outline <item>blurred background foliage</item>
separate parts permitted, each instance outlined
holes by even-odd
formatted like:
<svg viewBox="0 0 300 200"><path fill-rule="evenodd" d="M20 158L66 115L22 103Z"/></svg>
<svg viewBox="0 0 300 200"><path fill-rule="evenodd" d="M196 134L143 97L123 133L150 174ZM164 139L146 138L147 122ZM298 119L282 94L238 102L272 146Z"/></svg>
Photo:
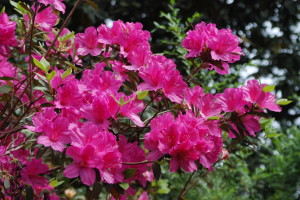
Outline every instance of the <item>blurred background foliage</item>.
<svg viewBox="0 0 300 200"><path fill-rule="evenodd" d="M83 3L72 18L68 28L77 32L81 32L88 26L98 26L103 23L110 24L115 20L120 19L124 21L141 22L146 30L151 31L152 36L151 41L153 53L163 53L168 57L174 59L179 69L183 75L190 75L193 64L184 59L185 50L179 45L185 36L185 32L201 21L217 24L217 28L230 28L241 38L244 55L240 62L232 66L229 75L221 76L209 71L202 71L191 81L195 85L200 85L208 92L221 92L227 87L235 87L245 82L248 78L255 77L265 83L276 85L276 97L288 98L294 102L284 107L281 113L270 113L276 118L274 123L272 119L261 121L266 130L259 134L259 138L251 138L253 144L247 147L237 146L235 154L230 154L230 158L217 164L214 172L206 174L200 171L194 175L189 185L194 184L190 191L184 195L184 199L235 199L239 200L250 199L300 199L300 96L300 2L296 0L183 0L160 1L154 0L142 1L138 0L88 0L87 3ZM176 199L189 175L185 174L171 174L164 170L160 182L153 183L157 190L152 198L157 199ZM8 0L0 0L0 9L4 5L9 15L14 13ZM67 11L70 11L76 0L65 0L67 7Z"/></svg>

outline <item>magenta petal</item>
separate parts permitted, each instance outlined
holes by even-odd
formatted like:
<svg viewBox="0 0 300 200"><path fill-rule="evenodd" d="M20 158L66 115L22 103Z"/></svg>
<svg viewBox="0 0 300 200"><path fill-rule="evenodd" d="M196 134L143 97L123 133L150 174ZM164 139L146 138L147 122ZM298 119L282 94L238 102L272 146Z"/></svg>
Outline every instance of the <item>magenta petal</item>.
<svg viewBox="0 0 300 200"><path fill-rule="evenodd" d="M161 157L162 157L163 154L159 151L157 150L150 152L148 156L147 155L147 159L150 161L154 161L157 160Z"/></svg>
<svg viewBox="0 0 300 200"><path fill-rule="evenodd" d="M137 126L142 127L144 126L144 124L141 120L139 116L135 114L131 114L127 117L130 118Z"/></svg>
<svg viewBox="0 0 300 200"><path fill-rule="evenodd" d="M177 171L179 167L179 163L177 159L176 158L172 158L172 160L170 162L170 171L172 172L176 172Z"/></svg>
<svg viewBox="0 0 300 200"><path fill-rule="evenodd" d="M60 152L62 152L65 148L66 147L65 144L59 141L58 141L54 143L53 141L51 145L52 149L56 150Z"/></svg>
<svg viewBox="0 0 300 200"><path fill-rule="evenodd" d="M80 169L78 165L74 163L73 163L69 165L65 168L64 172L64 176L68 177L69 178L74 178L79 176Z"/></svg>
<svg viewBox="0 0 300 200"><path fill-rule="evenodd" d="M114 183L114 179L113 174L109 173L111 172L101 171L101 176L104 181L105 179L105 182L112 184Z"/></svg>
<svg viewBox="0 0 300 200"><path fill-rule="evenodd" d="M90 168L82 168L80 171L80 176L82 183L86 184L87 185L92 186L94 183L96 179L96 174L94 169Z"/></svg>
<svg viewBox="0 0 300 200"><path fill-rule="evenodd" d="M37 140L38 145L39 144L42 144L47 147L49 147L50 146L52 142L50 141L48 136L42 136L44 135L40 136L39 136Z"/></svg>

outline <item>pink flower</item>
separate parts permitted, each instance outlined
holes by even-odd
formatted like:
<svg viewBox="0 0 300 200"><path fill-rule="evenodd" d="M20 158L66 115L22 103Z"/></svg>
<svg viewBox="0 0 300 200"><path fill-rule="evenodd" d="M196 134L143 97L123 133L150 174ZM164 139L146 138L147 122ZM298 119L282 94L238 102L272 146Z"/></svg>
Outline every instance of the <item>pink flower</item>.
<svg viewBox="0 0 300 200"><path fill-rule="evenodd" d="M47 187L49 183L49 181L44 177L39 174L45 174L48 170L48 166L42 163L42 159L32 159L31 161L26 163L26 165L21 172L21 175L25 183L26 183L33 186L34 188L37 187Z"/></svg>
<svg viewBox="0 0 300 200"><path fill-rule="evenodd" d="M65 144L67 144L71 142L70 140L68 128L69 127L69 123L67 119L61 117L57 117L56 119L51 122L47 120L45 124L44 123L43 129L44 135L39 136L37 142L40 144L42 144L47 147L49 146L53 149L62 152L65 148Z"/></svg>
<svg viewBox="0 0 300 200"><path fill-rule="evenodd" d="M58 19L58 17L52 12L52 8L51 7L47 7L47 8L38 13L37 14L35 18L35 23L38 24L41 29L47 32L51 31L51 29L56 23ZM29 21L27 14L24 18L25 18L25 20Z"/></svg>
<svg viewBox="0 0 300 200"><path fill-rule="evenodd" d="M15 36L16 24L16 22L11 22L8 16L5 12L2 13L0 13L0 55L6 56L9 52L9 47L17 46L17 40Z"/></svg>
<svg viewBox="0 0 300 200"><path fill-rule="evenodd" d="M65 7L66 8L64 4L61 2L64 0L39 0L37 1L47 6L47 5L51 4L50 5L54 6L55 9L62 12L64 15L65 11Z"/></svg>
<svg viewBox="0 0 300 200"><path fill-rule="evenodd" d="M140 162L146 160L146 155L144 151L138 146L137 142L131 143L127 142L126 137L120 134L119 139L120 137L119 146L119 150L122 155L122 162ZM147 177L144 176L144 173L148 172L147 167L149 164L142 164L138 165L135 165L134 168L136 170L132 177L129 178L124 180L129 183L134 180L136 180L140 182L145 188L147 180ZM133 166L128 165L122 165L122 171L133 168L131 167Z"/></svg>
<svg viewBox="0 0 300 200"><path fill-rule="evenodd" d="M75 39L75 44L77 48L77 52L79 56L80 55L84 56L88 54L90 54L93 56L99 56L102 51L101 46L96 28L92 27L87 27L89 28L86 28L84 33L80 33L76 34Z"/></svg>
<svg viewBox="0 0 300 200"><path fill-rule="evenodd" d="M159 158L163 155L167 155L171 156L170 167L171 172L174 172L181 168L189 173L197 169L195 161L199 160L202 165L212 171L212 164L216 162L221 152L222 142L221 135L216 136L211 134L203 118L197 118L190 112L188 112L184 115L180 114L177 119L174 119L170 113L165 114L155 119L150 123L151 131L145 135L145 139L144 146L151 151L147 158L150 160L155 160Z"/></svg>
<svg viewBox="0 0 300 200"><path fill-rule="evenodd" d="M118 105L112 97L107 94L103 94L96 97L94 97L92 103L88 104L82 106L81 111L82 117L93 123L98 126L104 129L107 129L110 124L109 118L114 116L115 115L118 108Z"/></svg>
<svg viewBox="0 0 300 200"><path fill-rule="evenodd" d="M96 179L96 172L94 168L97 166L98 160L99 159L96 155L96 150L93 146L89 145L88 145L81 148L72 146L67 149L66 154L72 157L74 161L75 162L71 164L66 167L64 171L64 175L69 178L74 178L80 176L81 181L85 184L91 186L93 185Z"/></svg>
<svg viewBox="0 0 300 200"><path fill-rule="evenodd" d="M206 94L202 97L200 99L196 105L194 105L198 108L199 108L201 116L205 118L207 118L219 115L221 111L221 107L219 103L215 100L217 99L211 94L210 93Z"/></svg>
<svg viewBox="0 0 300 200"><path fill-rule="evenodd" d="M233 35L230 29L222 29L218 31L218 34L213 37L209 38L207 46L211 49L211 55L212 59L226 61L230 63L234 62L240 59L241 51L243 50L237 45L239 45L239 41L237 36Z"/></svg>
<svg viewBox="0 0 300 200"><path fill-rule="evenodd" d="M254 80L251 80L247 81L247 86L243 86L242 89L244 90L245 96L245 100L252 103L257 105L260 108L264 108L268 109L272 111L279 112L281 111L281 107L276 104L276 99L274 95L269 92L264 92L263 89L266 85L264 84L260 85L258 81L253 79Z"/></svg>
<svg viewBox="0 0 300 200"><path fill-rule="evenodd" d="M138 89L143 90L149 90L156 91L162 89L167 98L168 98L172 101L177 103L181 103L183 99L183 91L188 88L186 83L182 79L182 77L179 72L175 69L176 67L175 63L172 60L160 55L153 55L145 67L141 68L139 74L141 78L145 81L138 86Z"/></svg>
<svg viewBox="0 0 300 200"><path fill-rule="evenodd" d="M142 44L143 45L149 46L148 41L150 38L150 33L147 31L143 31L142 28L142 24L138 23L124 23L120 20L113 22L113 27L109 28L105 25L103 25L99 26L97 30L98 30L100 39L100 42L104 44L116 44L120 46L120 54L126 57L131 53L134 51L139 51L138 48L140 48Z"/></svg>
<svg viewBox="0 0 300 200"><path fill-rule="evenodd" d="M195 29L187 32L187 36L182 42L183 47L187 49L189 53L188 53L186 57L198 57L211 67L208 69L215 69L217 73L222 74L227 74L229 69L228 63L232 63L240 59L240 55L243 55L241 48L239 46L239 41L237 36L233 35L230 29L224 29L218 30L215 24L207 24L203 22L196 25Z"/></svg>
<svg viewBox="0 0 300 200"><path fill-rule="evenodd" d="M172 157L171 161L170 162L170 171L172 172L176 172L178 169L180 167L186 171L188 172L192 172L196 170L197 170L197 168L195 162L199 157L199 153L193 146L192 142L191 141L187 141L185 142L175 146L170 150L170 154Z"/></svg>
<svg viewBox="0 0 300 200"><path fill-rule="evenodd" d="M238 112L242 112L245 110L244 107L247 103L244 99L243 90L240 88L229 88L225 89L224 93L216 95L217 102L221 104L222 110L226 112L232 112L236 111Z"/></svg>
<svg viewBox="0 0 300 200"><path fill-rule="evenodd" d="M144 105L142 100L140 100L136 99L136 95L134 94L130 96L121 95L123 94L121 92L118 96L118 100L123 99L123 102L129 102L124 105L121 106L118 113L129 118L130 119L138 126L143 127L144 125L140 118L137 114L141 112L144 108Z"/></svg>

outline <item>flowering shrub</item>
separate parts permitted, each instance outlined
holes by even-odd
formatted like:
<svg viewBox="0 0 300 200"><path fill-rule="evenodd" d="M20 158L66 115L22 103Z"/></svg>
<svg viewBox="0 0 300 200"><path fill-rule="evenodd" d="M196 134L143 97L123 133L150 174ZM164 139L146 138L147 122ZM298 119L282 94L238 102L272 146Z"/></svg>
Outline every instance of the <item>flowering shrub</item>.
<svg viewBox="0 0 300 200"><path fill-rule="evenodd" d="M1 111L0 122L1 153L0 196L6 199L59 199L61 195L71 198L70 192L63 193L67 188L87 186L86 190L96 198L101 191L98 186L105 187L109 198L121 199L140 194L139 199L148 199L147 191L151 194L148 183L159 178L159 165L168 164L171 172L192 172L202 169L214 170L214 164L229 156L224 140L228 142L228 137L240 141L245 137L254 137L261 130L259 119L267 116L266 110L280 112L281 108L276 103L275 96L270 93L274 87L261 84L256 80L249 80L246 85L239 88L227 88L223 93L215 94L205 93L201 87L190 83L191 77L201 69L215 70L220 74L228 74L229 64L238 60L243 53L239 46L239 39L228 29L217 29L215 25L202 22L196 25L194 30L189 31L182 44L188 52L186 58L199 64L191 75L184 79L176 68L174 61L162 55L152 54L149 42L150 33L142 29L142 23L115 21L111 28L103 24L98 27L89 27L82 33L75 34L64 26L81 0L79 0L62 26L57 28L60 12L65 13L65 6L61 0L37 0L31 7L23 3L12 3L20 14L18 21L12 21L4 11L0 15L0 107ZM288 102L284 100L280 100L282 105ZM146 191L142 193L139 187Z"/></svg>

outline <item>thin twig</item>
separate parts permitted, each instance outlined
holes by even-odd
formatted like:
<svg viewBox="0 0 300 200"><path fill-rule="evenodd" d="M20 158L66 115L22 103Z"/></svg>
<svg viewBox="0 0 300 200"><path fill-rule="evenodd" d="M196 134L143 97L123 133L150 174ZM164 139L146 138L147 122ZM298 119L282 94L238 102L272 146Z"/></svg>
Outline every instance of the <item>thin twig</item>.
<svg viewBox="0 0 300 200"><path fill-rule="evenodd" d="M179 195L177 200L181 200L185 192L188 185L192 178L195 173L194 171L190 176L186 183L185 184Z"/></svg>
<svg viewBox="0 0 300 200"><path fill-rule="evenodd" d="M152 163L155 161L150 161L144 160L146 161L136 162L122 162L123 165L136 165L143 164Z"/></svg>

